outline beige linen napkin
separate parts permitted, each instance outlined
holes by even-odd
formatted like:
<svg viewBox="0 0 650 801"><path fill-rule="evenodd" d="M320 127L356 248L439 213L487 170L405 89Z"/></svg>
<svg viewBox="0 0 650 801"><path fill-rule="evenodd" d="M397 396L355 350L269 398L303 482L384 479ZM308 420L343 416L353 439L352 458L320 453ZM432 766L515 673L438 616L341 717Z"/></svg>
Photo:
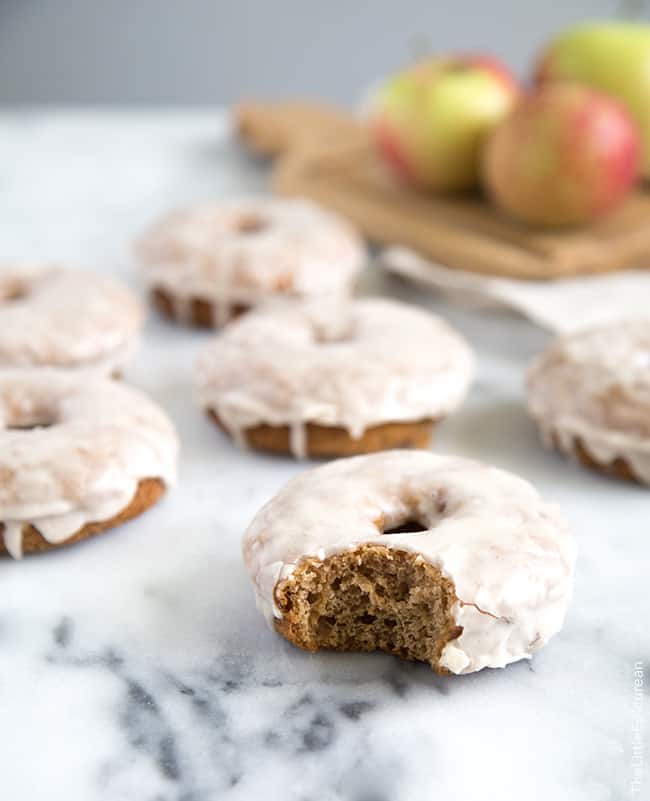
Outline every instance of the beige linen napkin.
<svg viewBox="0 0 650 801"><path fill-rule="evenodd" d="M507 307L517 311L539 325L554 332L563 333L630 316L646 316L650 314L650 271L627 271L609 274L560 279L553 281L534 281L492 277L446 267L433 263L407 248L395 246L384 249L379 258L381 265L389 271L466 303Z"/></svg>

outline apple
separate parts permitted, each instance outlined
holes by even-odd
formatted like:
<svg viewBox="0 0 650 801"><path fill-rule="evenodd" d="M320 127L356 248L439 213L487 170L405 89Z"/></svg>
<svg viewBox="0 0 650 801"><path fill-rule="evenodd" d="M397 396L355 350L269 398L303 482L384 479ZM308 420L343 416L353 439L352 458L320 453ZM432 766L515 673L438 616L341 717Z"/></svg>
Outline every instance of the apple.
<svg viewBox="0 0 650 801"><path fill-rule="evenodd" d="M487 135L510 109L518 94L518 85L508 68L490 56L457 54L431 58L389 78L378 90L370 111L370 127L379 154L401 180L413 185L436 191L455 191L468 189L478 185L480 152Z"/></svg>
<svg viewBox="0 0 650 801"><path fill-rule="evenodd" d="M486 145L483 156L482 171L485 188L496 204L507 213L526 222L543 225L573 225L588 222L613 209L620 204L638 177L640 158L640 141L637 127L627 111L614 99L578 84L551 83L524 98L493 133Z"/></svg>
<svg viewBox="0 0 650 801"><path fill-rule="evenodd" d="M644 176L650 177L650 25L627 22L603 22L583 24L565 31L552 41L540 59L536 71L536 81L565 80L576 81L613 96L620 100L635 119L641 131L642 151L642 169Z"/></svg>

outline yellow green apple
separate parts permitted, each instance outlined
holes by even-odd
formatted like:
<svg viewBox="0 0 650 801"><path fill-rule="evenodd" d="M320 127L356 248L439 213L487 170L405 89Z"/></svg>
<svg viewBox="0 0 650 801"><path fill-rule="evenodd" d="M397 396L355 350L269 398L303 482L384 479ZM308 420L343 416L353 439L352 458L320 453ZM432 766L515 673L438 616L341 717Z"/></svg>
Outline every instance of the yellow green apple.
<svg viewBox="0 0 650 801"><path fill-rule="evenodd" d="M639 174L640 144L637 126L623 106L612 98L582 85L557 82L546 85L523 99L492 134L484 149L482 169L484 185L490 197L506 213L528 223L543 225L575 225L591 221L617 207L629 192Z"/></svg>
<svg viewBox="0 0 650 801"><path fill-rule="evenodd" d="M509 110L518 94L518 85L508 68L490 56L460 54L435 57L413 66L389 78L379 89L370 112L371 131L379 154L399 178L408 183L434 191L457 191L472 188L478 184L480 153L486 137Z"/></svg>
<svg viewBox="0 0 650 801"><path fill-rule="evenodd" d="M626 107L640 128L642 144L642 170L645 177L650 177L650 25L630 22L600 22L589 23L574 27L558 35L550 44L542 55L537 65L536 74L537 81L564 80L577 81L618 98Z"/></svg>

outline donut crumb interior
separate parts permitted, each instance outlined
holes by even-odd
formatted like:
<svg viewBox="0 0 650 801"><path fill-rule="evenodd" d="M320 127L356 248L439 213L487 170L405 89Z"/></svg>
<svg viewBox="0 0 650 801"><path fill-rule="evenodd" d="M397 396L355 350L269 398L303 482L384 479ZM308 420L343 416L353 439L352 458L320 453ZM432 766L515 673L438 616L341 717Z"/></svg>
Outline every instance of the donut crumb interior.
<svg viewBox="0 0 650 801"><path fill-rule="evenodd" d="M426 662L440 672L447 672L439 666L440 655L446 643L460 635L463 629L454 623L452 609L457 599L452 582L443 576L438 568L422 560L417 554L380 545L366 544L323 560L315 558L304 559L290 576L276 587L276 602L283 616L275 622L276 628L293 643L309 651L325 648L340 651L384 651L406 659Z"/></svg>

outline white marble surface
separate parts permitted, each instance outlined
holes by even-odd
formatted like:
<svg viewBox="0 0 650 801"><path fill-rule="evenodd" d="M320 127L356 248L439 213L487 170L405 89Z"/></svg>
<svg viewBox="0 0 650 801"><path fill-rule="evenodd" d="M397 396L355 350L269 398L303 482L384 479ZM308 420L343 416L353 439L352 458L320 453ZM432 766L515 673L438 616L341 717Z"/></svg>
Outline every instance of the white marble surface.
<svg viewBox="0 0 650 801"><path fill-rule="evenodd" d="M609 801L650 798L647 746L645 752L646 782L637 793L632 785L635 726L647 720L650 600L650 495L647 490L598 477L542 450L522 407L522 374L527 361L545 344L546 335L518 318L445 306L398 282L370 274L368 288L436 307L463 331L479 351L479 375L466 408L442 427L435 447L487 460L523 474L563 507L574 528L580 549L574 599L564 630L532 662L458 678L440 678L427 668L380 655L309 655L296 650L264 626L240 559L240 535L257 507L304 465L238 451L195 410L189 388L193 357L206 335L150 319L138 357L125 378L150 392L173 416L184 443L179 486L158 507L123 529L58 553L0 565L0 797L9 801L46 798L50 801L203 801L207 799L326 801L514 800ZM216 114L21 113L0 116L0 238L3 258L73 260L117 273L134 283L127 245L151 216L173 204L264 187L264 172L230 142L224 119ZM646 667L644 703L635 705L634 665L641 660Z"/></svg>

